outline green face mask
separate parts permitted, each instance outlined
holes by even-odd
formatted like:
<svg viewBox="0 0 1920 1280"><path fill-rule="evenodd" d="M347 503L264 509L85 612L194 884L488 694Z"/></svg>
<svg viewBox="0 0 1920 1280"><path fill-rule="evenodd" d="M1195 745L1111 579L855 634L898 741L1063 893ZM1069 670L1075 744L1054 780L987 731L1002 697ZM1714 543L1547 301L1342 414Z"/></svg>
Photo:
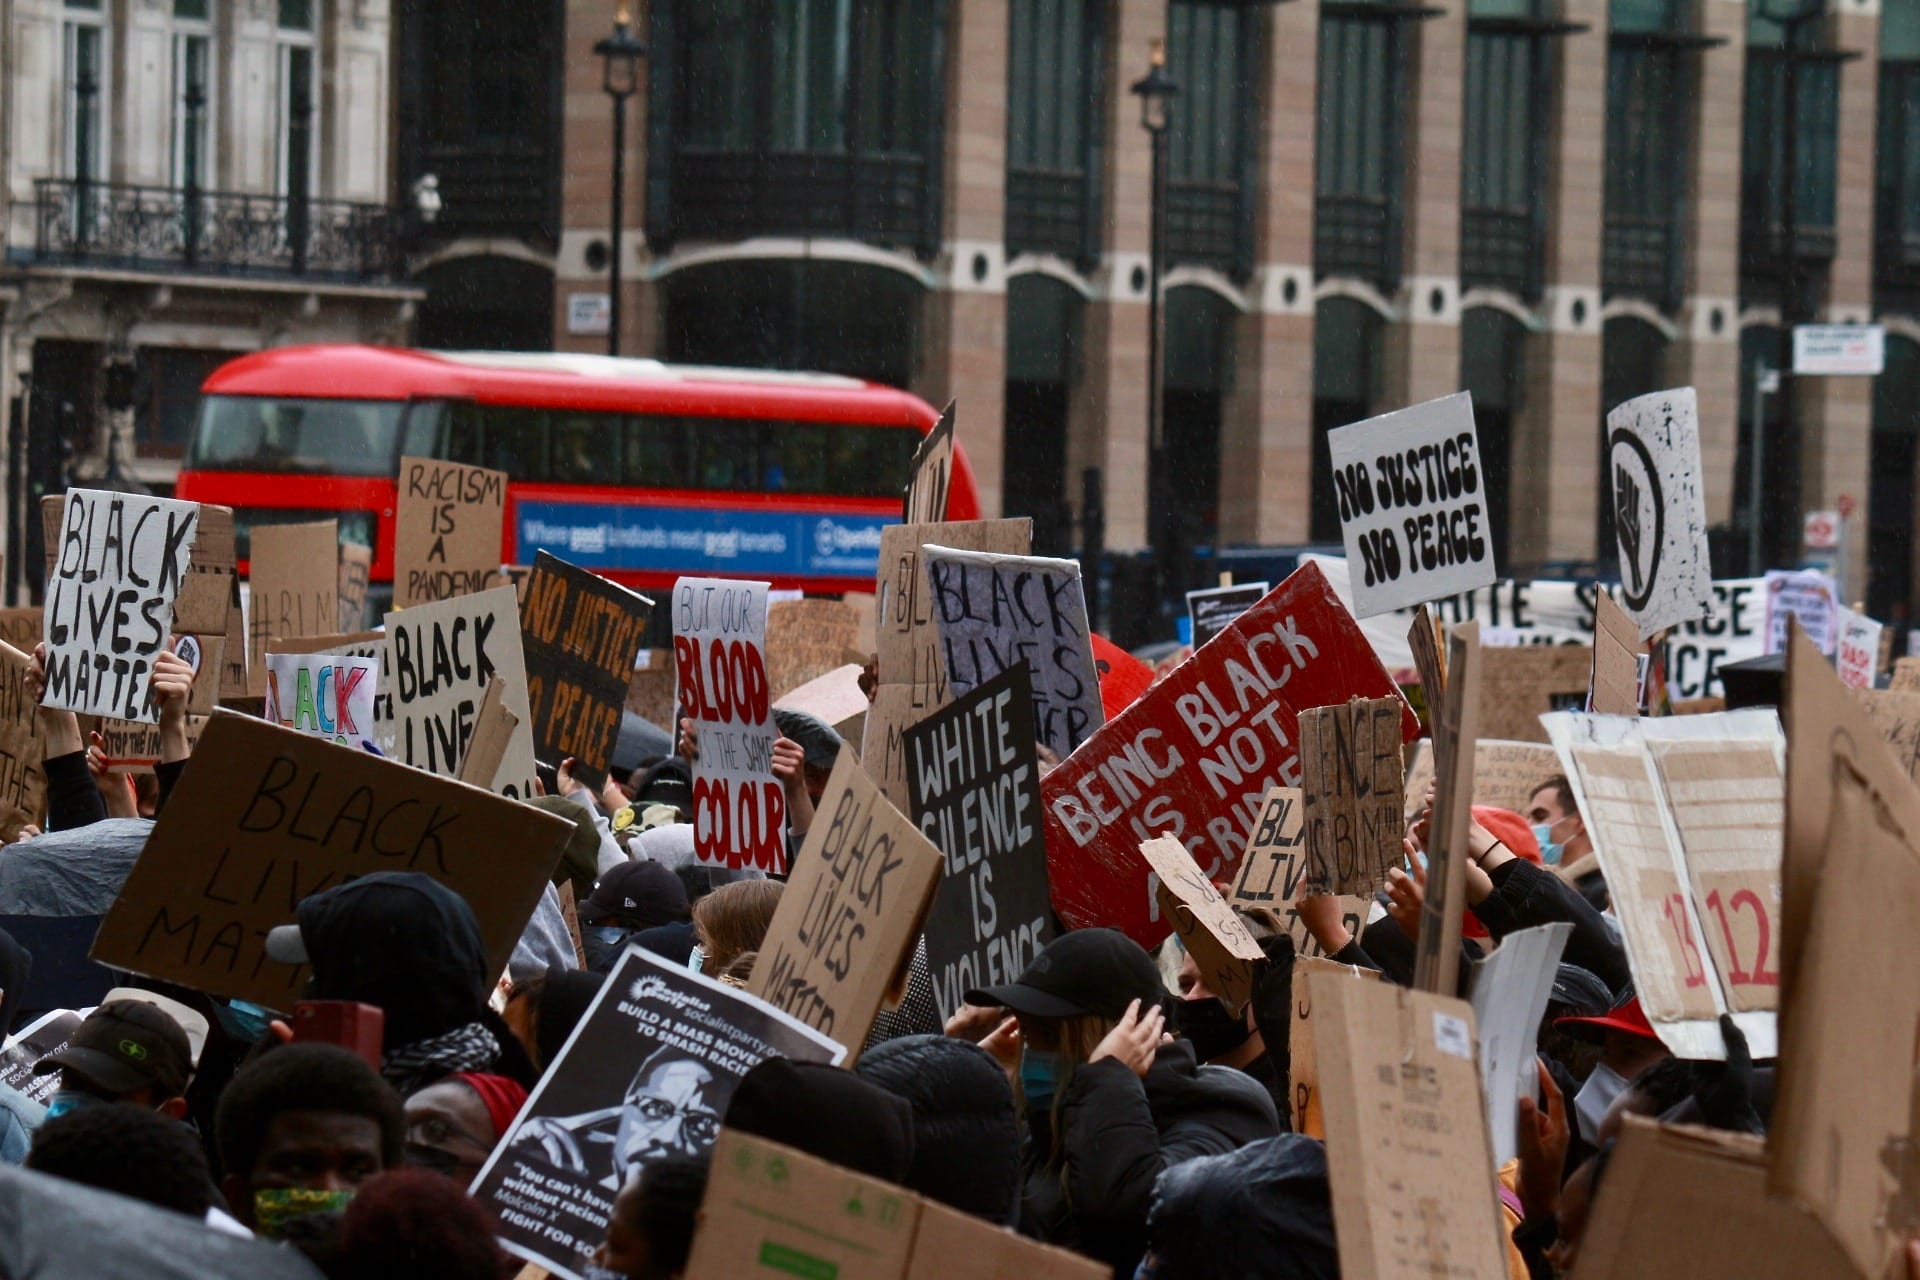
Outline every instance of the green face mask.
<svg viewBox="0 0 1920 1280"><path fill-rule="evenodd" d="M298 1188L273 1188L255 1190L254 1197L255 1230L259 1235L270 1238L279 1238L290 1220L312 1214L343 1212L351 1200L352 1192L343 1190L327 1191Z"/></svg>

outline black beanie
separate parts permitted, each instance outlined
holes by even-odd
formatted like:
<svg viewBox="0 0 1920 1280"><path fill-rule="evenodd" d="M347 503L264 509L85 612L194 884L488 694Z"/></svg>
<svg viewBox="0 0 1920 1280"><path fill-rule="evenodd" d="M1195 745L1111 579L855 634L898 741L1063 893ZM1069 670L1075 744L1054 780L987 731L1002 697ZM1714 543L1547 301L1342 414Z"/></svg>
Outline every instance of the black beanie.
<svg viewBox="0 0 1920 1280"><path fill-rule="evenodd" d="M1003 1070L989 1053L971 1042L936 1034L920 1034L886 1041L867 1050L856 1067L857 1075L908 1101L912 1108L915 1144L914 1160L906 1182L908 1188L971 1215L1012 1226L1018 1212L1020 1138L1012 1088Z"/></svg>
<svg viewBox="0 0 1920 1280"><path fill-rule="evenodd" d="M908 1102L842 1068L770 1057L750 1070L740 1081L729 1104L724 1126L781 1143L840 1167L903 1186L912 1168L915 1146L913 1111Z"/></svg>

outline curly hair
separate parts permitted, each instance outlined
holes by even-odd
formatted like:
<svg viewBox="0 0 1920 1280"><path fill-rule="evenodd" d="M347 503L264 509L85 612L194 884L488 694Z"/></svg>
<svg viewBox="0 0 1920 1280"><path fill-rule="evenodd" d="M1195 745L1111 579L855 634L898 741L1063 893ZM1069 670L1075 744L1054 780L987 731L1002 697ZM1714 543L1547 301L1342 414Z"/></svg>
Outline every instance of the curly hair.
<svg viewBox="0 0 1920 1280"><path fill-rule="evenodd" d="M493 1220L456 1182L439 1173L423 1169L401 1167L375 1176L361 1185L342 1216L337 1266L329 1272L343 1280L349 1276L359 1280L499 1280L506 1259L495 1238Z"/></svg>
<svg viewBox="0 0 1920 1280"><path fill-rule="evenodd" d="M124 1196L195 1217L203 1217L214 1202L213 1183L204 1151L193 1132L181 1122L145 1108L119 1103L103 1103L76 1109L44 1122L36 1131L24 1165L28 1169Z"/></svg>

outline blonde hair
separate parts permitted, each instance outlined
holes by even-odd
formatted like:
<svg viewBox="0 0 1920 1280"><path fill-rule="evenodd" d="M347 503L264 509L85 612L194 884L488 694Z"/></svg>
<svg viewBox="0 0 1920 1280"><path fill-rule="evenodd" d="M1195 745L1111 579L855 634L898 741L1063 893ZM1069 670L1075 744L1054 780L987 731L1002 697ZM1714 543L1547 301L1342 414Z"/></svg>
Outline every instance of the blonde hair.
<svg viewBox="0 0 1920 1280"><path fill-rule="evenodd" d="M740 955L760 949L784 890L783 882L763 879L736 882L719 887L695 904L692 915L697 938L706 955L703 973L721 975Z"/></svg>

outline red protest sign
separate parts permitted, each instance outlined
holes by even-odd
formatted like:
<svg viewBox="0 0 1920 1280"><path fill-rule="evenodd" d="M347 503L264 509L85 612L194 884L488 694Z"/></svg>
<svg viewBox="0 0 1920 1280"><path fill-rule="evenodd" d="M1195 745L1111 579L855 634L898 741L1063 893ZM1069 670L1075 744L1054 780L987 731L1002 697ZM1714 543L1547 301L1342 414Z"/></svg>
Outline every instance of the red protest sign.
<svg viewBox="0 0 1920 1280"><path fill-rule="evenodd" d="M1309 564L1297 571L1091 738L1042 780L1053 907L1068 928L1111 925L1151 948L1170 931L1155 902L1139 842L1169 835L1183 842L1209 879L1230 878L1270 787L1300 785L1296 715L1303 708L1344 703L1351 697L1397 696L1396 686L1318 568ZM1402 739L1414 739L1419 725L1410 707L1402 707Z"/></svg>

